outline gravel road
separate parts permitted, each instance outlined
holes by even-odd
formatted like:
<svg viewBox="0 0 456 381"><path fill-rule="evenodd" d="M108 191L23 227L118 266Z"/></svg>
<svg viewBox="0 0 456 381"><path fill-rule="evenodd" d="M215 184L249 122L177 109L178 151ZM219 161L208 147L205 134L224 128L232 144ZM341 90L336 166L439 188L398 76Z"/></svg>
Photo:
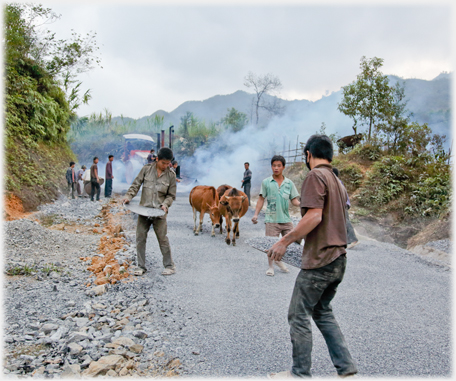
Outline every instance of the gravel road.
<svg viewBox="0 0 456 381"><path fill-rule="evenodd" d="M194 346L201 361L194 364L188 372L194 376L264 376L269 372L291 369L291 346L288 333L287 310L298 269L289 266L290 273L282 273L276 269L274 278L266 276L267 262L265 255L244 243L246 239L264 235L263 218L255 226L249 221L254 213L251 209L240 221L240 238L235 247L227 245L218 232L215 238L210 237L210 223L206 215L202 234L194 237L192 213L185 194L179 194L169 213L169 236L177 269L176 274L164 280L162 298L171 302L193 318L188 323L182 345ZM370 240L364 240L348 252L348 264L345 278L333 303L335 313L345 335L352 353L358 364L360 376L449 376L451 371L450 328L450 268L427 262L408 252L393 245ZM322 336L314 325L313 375L323 377L335 374ZM155 240L150 240L148 258L159 259L158 247Z"/></svg>
<svg viewBox="0 0 456 381"><path fill-rule="evenodd" d="M50 230L27 219L5 223L5 267L10 269L30 264L36 275L4 277L4 335L6 364L3 373L45 376L105 374L114 376L131 374L139 376L172 375L222 377L264 377L267 373L291 369L291 346L288 333L287 310L298 269L290 266L290 273L275 272L275 277L266 277L267 261L265 254L248 246L245 240L265 235L262 214L257 225L250 223L252 209L240 221L240 238L235 247L227 245L219 232L212 239L209 219L206 215L201 236L193 236L193 218L187 195L180 192L168 215L168 231L177 273L168 277L161 276L161 256L153 231L149 233L147 252L148 273L129 282L108 286L106 294L92 296L85 285L89 274L79 256L95 256L99 236L87 234L102 217L96 217L105 201L93 204L86 200L61 200L42 208L42 212L63 223L68 231ZM435 262L430 262L395 246L370 240L363 240L349 252L346 276L333 303L334 310L362 376L451 376L450 333L450 268ZM313 375L317 377L335 376L323 338L314 325ZM134 258L134 218L125 215L124 231L128 244L116 256L121 262ZM67 224L78 218L79 230L75 235ZM109 368L101 361L108 358L119 362ZM119 211L119 206L113 206L113 213Z"/></svg>

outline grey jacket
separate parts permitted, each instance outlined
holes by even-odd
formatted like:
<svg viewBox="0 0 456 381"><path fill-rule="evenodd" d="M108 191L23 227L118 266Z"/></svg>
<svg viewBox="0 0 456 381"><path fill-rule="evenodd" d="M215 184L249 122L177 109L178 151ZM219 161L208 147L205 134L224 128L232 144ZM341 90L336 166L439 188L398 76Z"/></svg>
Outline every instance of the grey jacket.
<svg viewBox="0 0 456 381"><path fill-rule="evenodd" d="M141 170L126 193L125 198L131 201L132 198L136 196L141 186L143 186L140 203L141 206L158 208L164 205L168 208L171 206L176 197L176 174L168 168L165 169L159 177L157 177L156 162L145 165Z"/></svg>

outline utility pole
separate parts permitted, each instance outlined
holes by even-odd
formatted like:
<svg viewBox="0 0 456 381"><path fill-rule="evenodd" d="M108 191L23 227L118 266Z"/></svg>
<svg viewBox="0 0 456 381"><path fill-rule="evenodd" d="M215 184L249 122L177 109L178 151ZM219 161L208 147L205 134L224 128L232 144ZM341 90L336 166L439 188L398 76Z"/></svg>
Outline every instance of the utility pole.
<svg viewBox="0 0 456 381"><path fill-rule="evenodd" d="M158 155L158 151L160 148L160 133L157 133L156 148L157 153Z"/></svg>
<svg viewBox="0 0 456 381"><path fill-rule="evenodd" d="M172 124L169 128L169 148L172 149L173 132L174 132L173 126Z"/></svg>

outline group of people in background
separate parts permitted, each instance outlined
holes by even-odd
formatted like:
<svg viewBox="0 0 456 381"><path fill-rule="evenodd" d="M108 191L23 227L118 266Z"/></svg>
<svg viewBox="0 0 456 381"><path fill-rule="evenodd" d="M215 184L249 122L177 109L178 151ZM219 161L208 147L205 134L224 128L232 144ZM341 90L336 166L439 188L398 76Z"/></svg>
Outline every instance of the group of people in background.
<svg viewBox="0 0 456 381"><path fill-rule="evenodd" d="M114 178L113 173L112 163L114 159L114 155L109 155L105 170L105 179L100 179L98 169L99 157L94 157L92 165L88 171L86 166L82 165L78 171L75 171L75 162L70 162L66 174L66 178L68 185L69 198L75 199L76 197L75 193L77 193L77 197L90 197L91 201L100 201L101 186L105 181L104 197L108 198L112 197L113 181ZM181 182L180 171L180 167L177 161L173 159L169 163L170 170L173 171L176 176L176 182ZM157 162L157 156L153 148L147 158L147 164L151 164ZM87 184L91 184L91 190L89 195L85 190Z"/></svg>
<svg viewBox="0 0 456 381"><path fill-rule="evenodd" d="M75 162L70 162L66 174L66 178L68 185L69 197L75 200L75 191L78 197L90 197L91 201L95 201L94 197L96 197L96 201L100 200L101 187L100 186L104 180L99 177L98 170L99 157L93 157L93 162L89 170L83 164L78 171L75 171ZM113 174L112 163L114 159L114 155L109 155L105 170L106 181L104 194L106 198L112 197L112 182L114 178ZM86 191L86 187L89 183L91 186L90 196Z"/></svg>

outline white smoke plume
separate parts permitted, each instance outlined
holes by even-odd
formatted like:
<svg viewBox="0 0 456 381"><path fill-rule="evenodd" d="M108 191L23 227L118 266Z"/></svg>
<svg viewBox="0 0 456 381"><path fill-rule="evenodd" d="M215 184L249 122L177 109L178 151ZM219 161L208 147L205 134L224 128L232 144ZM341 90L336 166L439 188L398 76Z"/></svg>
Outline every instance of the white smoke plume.
<svg viewBox="0 0 456 381"><path fill-rule="evenodd" d="M263 130L253 125L249 125L239 132L224 132L209 146L198 148L192 158L181 159L181 173L198 181L188 186L189 190L195 185L209 185L217 187L222 184L227 184L240 189L243 176L245 162L249 162L252 173L252 190L258 190L264 178L271 175L270 160L274 154L281 154L283 150L296 149L297 141L305 143L310 136L319 132L323 121L326 125L326 134L337 133L342 136L352 134L351 121L343 115L329 115L322 110L318 112L308 113L304 112L289 114L282 117L274 117Z"/></svg>

